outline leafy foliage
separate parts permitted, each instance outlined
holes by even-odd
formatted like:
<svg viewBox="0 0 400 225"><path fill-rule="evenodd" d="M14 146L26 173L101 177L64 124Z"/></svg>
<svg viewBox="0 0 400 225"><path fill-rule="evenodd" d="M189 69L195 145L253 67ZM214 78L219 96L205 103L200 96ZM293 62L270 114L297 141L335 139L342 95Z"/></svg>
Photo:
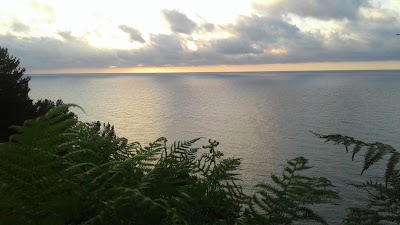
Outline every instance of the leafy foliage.
<svg viewBox="0 0 400 225"><path fill-rule="evenodd" d="M233 224L239 216L241 205L247 197L243 194L241 186L238 183L237 173L235 172L238 168L241 160L232 158L222 159L223 153L215 149L219 143L215 141L209 140L209 144L201 148L206 151L198 158L194 158L194 153L202 149L200 148L188 148L186 143L176 145L171 149L177 149L169 154L167 152L167 158L173 159L168 167L179 165L189 169L188 174L189 183L196 181L185 187L182 193L186 196L182 198L183 207L189 209L189 213L186 211L181 211L183 217L192 224Z"/></svg>
<svg viewBox="0 0 400 225"><path fill-rule="evenodd" d="M225 167L224 172L236 168L233 161L218 163L218 158L223 155L214 151L213 155L206 154L199 159L207 158L213 162L213 166L203 166L209 162L197 163L196 154L201 148L190 148L198 139L187 142L180 142L166 148L166 138L161 138L144 148L138 143L127 143L126 139L99 135L95 130L71 117L64 117L69 105L62 105L36 120L28 120L24 126L16 127L19 133L11 137L9 142L0 145L1 185L0 199L1 209L0 224L154 224L187 223L196 217L205 219L212 223L219 221L229 221L239 206L234 204L237 198L226 198L230 184L221 182L230 180L219 168ZM194 168L207 168L207 174L202 170L195 171ZM210 183L209 175L216 179ZM204 223L197 219L199 225ZM237 207L227 207L233 205Z"/></svg>
<svg viewBox="0 0 400 225"><path fill-rule="evenodd" d="M385 183L369 181L359 184L354 184L354 186L367 192L369 196L369 203L363 208L350 208L344 224L386 224L393 223L400 224L400 176L399 167L400 153L390 145L377 142L373 143L368 143L354 139L354 138L337 134L335 135L322 135L313 133L317 136L327 141L325 142L333 142L336 144L341 144L345 146L347 153L352 146L352 159L354 160L355 155L364 150L366 151L364 155L364 163L362 173L381 160L387 157L388 159L385 173L381 176L385 179Z"/></svg>
<svg viewBox="0 0 400 225"><path fill-rule="evenodd" d="M253 197L249 209L246 214L246 224L292 224L301 221L314 221L323 224L328 224L323 218L307 206L317 204L331 203L335 200L339 199L338 193L331 190L333 186L330 181L322 177L309 177L298 174L299 172L312 168L306 165L308 161L304 157L299 157L292 160L288 161L288 165L285 169L281 177L275 175L271 175L274 185L266 183L257 185L258 189L257 193Z"/></svg>
<svg viewBox="0 0 400 225"><path fill-rule="evenodd" d="M38 117L43 115L50 111L54 107L63 105L65 103L60 99L59 99L55 102L51 100L47 99L40 99L34 103L32 107L33 107L33 113L35 117ZM71 112L68 113L72 114Z"/></svg>
<svg viewBox="0 0 400 225"><path fill-rule="evenodd" d="M45 117L27 121L23 127L15 127L21 133L12 136L9 142L0 144L0 199L1 216L2 220L0 224L33 224L40 219L44 223L58 223L65 214L71 201L77 201L77 195L74 190L75 186L71 179L70 174L61 172L67 169L67 164L60 156L60 149L56 147L66 139L61 135L54 135L62 133L76 122L71 119L65 121L64 112L68 109L65 107L54 110Z"/></svg>
<svg viewBox="0 0 400 225"><path fill-rule="evenodd" d="M105 124L104 122L103 125L100 121L96 121L96 122L87 123L88 126L95 130L99 135L104 137L105 136L116 139L116 132L115 134L114 126L109 123Z"/></svg>
<svg viewBox="0 0 400 225"><path fill-rule="evenodd" d="M300 158L290 161L282 178L274 177L277 187L266 184L260 185L261 191L251 199L243 193L237 173L240 163L240 159L230 158L223 158L223 154L216 149L218 142L209 140L207 145L200 147L198 143L200 139L183 142L177 142L167 147L167 138L160 138L143 148L138 142L128 143L127 139L109 135L109 130L104 134L73 117L68 116L68 108L74 105L60 105L35 120L27 120L23 126L14 127L19 133L12 136L8 142L0 144L0 224L234 224L246 222L260 224L273 221L277 224L282 224L309 219L321 222L325 221L306 206L310 204L326 203L335 198L335 193L328 190L331 186L328 180L321 178L310 178L297 175L297 171L307 169L306 159ZM265 208L266 201L270 201L277 207ZM283 216L292 219L279 221L280 211ZM245 218L242 213L244 208L249 208ZM255 207L263 209L259 211Z"/></svg>
<svg viewBox="0 0 400 225"><path fill-rule="evenodd" d="M0 119L0 142L7 140L11 132L9 126L23 123L29 113L30 108L29 107L33 101L29 98L28 93L30 90L28 86L29 77L23 77L25 69L19 67L19 60L9 54L7 49L0 47L0 102L2 106L1 112L2 116Z"/></svg>

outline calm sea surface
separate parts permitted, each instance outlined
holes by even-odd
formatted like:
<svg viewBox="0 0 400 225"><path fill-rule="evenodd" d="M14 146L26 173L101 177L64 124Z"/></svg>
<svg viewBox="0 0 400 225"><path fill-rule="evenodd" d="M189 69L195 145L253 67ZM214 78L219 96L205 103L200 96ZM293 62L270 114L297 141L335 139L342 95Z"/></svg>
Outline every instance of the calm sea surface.
<svg viewBox="0 0 400 225"><path fill-rule="evenodd" d="M242 158L241 178L247 191L252 192L254 184L265 181L269 181L271 173L280 173L287 160L300 156L308 158L313 168L309 174L324 176L330 179L340 192L342 199L339 206L329 206L321 208L320 212L328 217L333 224L338 224L344 217L346 207L360 205L366 196L347 184L372 179L385 172L384 167L380 165L360 176L362 157L352 163L350 154L346 154L344 147L327 143L313 135L310 131L325 134L339 133L370 142L383 142L400 149L400 71L344 71L342 72L290 72L268 73L207 73L185 74L129 74L41 75L33 75L30 84L31 89L30 96L34 99L46 98L54 100L61 99L65 102L79 104L86 112L76 111L82 120L109 122L114 125L118 136L126 137L131 141L138 141L144 144L164 136L171 142L181 140L188 140L199 137L211 138L220 141L219 149L229 156Z"/></svg>

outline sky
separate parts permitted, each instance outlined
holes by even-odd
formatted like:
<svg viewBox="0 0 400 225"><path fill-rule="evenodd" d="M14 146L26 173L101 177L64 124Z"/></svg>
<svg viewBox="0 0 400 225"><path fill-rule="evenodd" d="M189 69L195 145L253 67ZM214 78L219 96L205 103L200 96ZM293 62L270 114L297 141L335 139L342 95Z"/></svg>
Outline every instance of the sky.
<svg viewBox="0 0 400 225"><path fill-rule="evenodd" d="M143 72L276 71L309 70L400 69L400 34L400 13L400 0L201 0L148 0L144 1L128 0L103 1L99 0L0 0L0 46L8 48L9 53L20 59L22 67L26 68L28 74L43 73L92 73Z"/></svg>

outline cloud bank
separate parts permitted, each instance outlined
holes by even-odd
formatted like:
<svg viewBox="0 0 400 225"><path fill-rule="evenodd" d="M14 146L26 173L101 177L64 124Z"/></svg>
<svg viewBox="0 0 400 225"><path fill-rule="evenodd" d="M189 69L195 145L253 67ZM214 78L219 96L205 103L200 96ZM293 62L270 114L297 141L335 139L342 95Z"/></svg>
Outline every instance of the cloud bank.
<svg viewBox="0 0 400 225"><path fill-rule="evenodd" d="M9 30L0 34L1 47L7 47L12 54L21 59L22 65L29 70L63 69L74 68L97 68L118 67L122 68L142 66L199 66L222 65L317 62L372 61L400 60L400 36L395 35L400 32L400 10L392 7L393 1L385 5L359 0L322 1L304 0L293 1L285 0L276 0L266 4L253 4L253 14L238 15L234 22L226 24L216 24L188 15L181 11L164 9L159 12L171 32L144 34L128 22L115 25L115 32L126 36L127 42L138 43L140 47L130 48L106 48L95 46L86 38L85 33L79 35L69 30L59 30L52 35L30 35L31 27L15 19L6 24Z"/></svg>

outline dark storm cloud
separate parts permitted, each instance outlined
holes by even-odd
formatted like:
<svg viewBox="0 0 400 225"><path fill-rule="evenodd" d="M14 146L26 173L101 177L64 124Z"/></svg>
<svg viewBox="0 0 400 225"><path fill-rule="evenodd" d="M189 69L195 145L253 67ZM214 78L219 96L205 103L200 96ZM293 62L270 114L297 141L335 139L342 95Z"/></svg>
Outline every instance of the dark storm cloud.
<svg viewBox="0 0 400 225"><path fill-rule="evenodd" d="M145 41L142 37L141 33L137 30L136 29L126 25L120 25L119 28L120 29L125 32L129 34L130 38L130 41L136 41L141 43L145 43Z"/></svg>
<svg viewBox="0 0 400 225"><path fill-rule="evenodd" d="M267 4L256 4L254 8L259 12L264 13L279 15L290 13L292 13L302 17L311 17L325 20L330 19L343 19L347 18L352 19L356 18L359 12L360 7L369 5L368 0L304 0L276 0L271 3Z"/></svg>
<svg viewBox="0 0 400 225"><path fill-rule="evenodd" d="M176 10L162 10L161 12L163 16L168 23L171 30L172 31L177 33L190 34L196 29L196 23L191 20L184 14Z"/></svg>

